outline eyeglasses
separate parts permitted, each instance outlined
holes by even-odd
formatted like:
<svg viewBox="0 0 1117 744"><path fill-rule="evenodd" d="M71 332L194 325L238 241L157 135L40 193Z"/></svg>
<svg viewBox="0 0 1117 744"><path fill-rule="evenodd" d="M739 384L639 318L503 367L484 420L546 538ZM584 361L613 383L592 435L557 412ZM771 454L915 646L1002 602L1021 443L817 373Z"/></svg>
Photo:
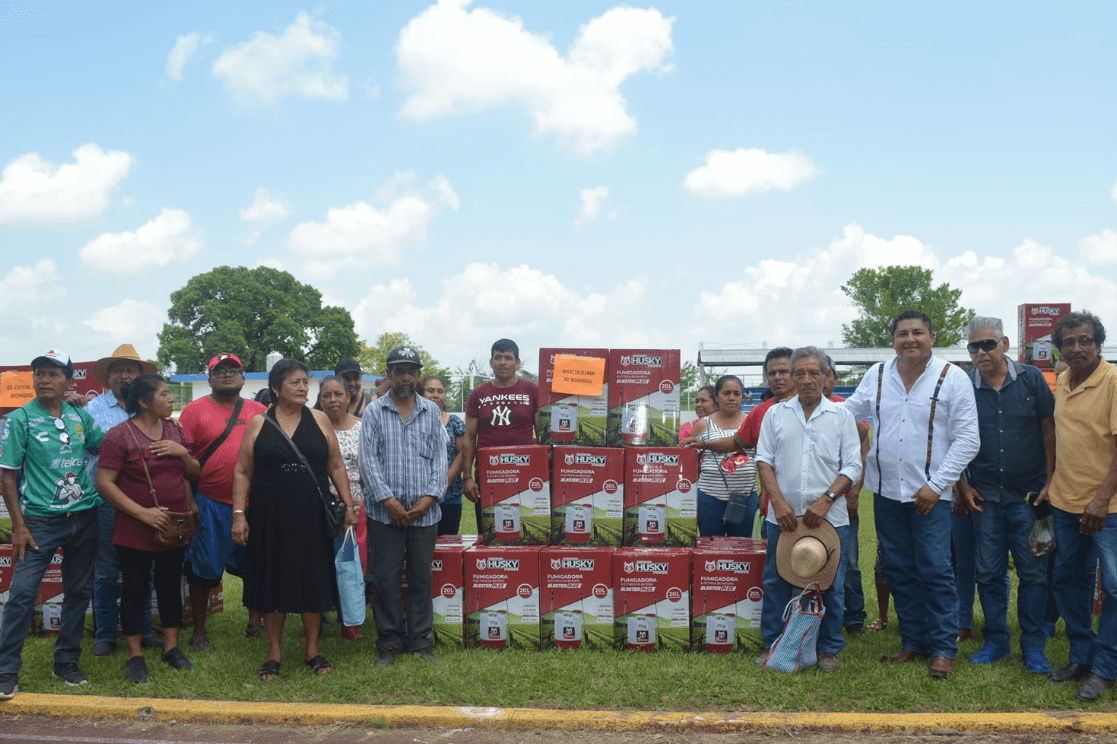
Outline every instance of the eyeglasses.
<svg viewBox="0 0 1117 744"><path fill-rule="evenodd" d="M1078 347L1085 348L1093 346L1095 340L1093 337L1083 336L1077 337L1065 337L1062 339L1061 348L1065 350L1073 348L1077 345Z"/></svg>
<svg viewBox="0 0 1117 744"><path fill-rule="evenodd" d="M986 352L990 352L998 346L1000 342L993 339L983 339L985 340L967 343L967 349L970 354L974 354L981 350Z"/></svg>
<svg viewBox="0 0 1117 744"><path fill-rule="evenodd" d="M220 367L211 371L210 375L214 377L226 376L227 377L241 374L242 370L234 367Z"/></svg>

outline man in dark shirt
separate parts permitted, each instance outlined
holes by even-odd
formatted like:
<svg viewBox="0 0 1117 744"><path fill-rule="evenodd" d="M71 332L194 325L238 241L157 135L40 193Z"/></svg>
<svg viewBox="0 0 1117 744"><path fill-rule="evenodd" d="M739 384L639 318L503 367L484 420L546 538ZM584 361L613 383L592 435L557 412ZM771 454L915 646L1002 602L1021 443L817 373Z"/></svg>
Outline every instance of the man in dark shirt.
<svg viewBox="0 0 1117 744"><path fill-rule="evenodd" d="M987 664L1011 656L1010 631L1007 622L1009 590L1006 580L1007 555L1011 551L1019 582L1017 610L1021 630L1020 645L1028 672L1047 674L1051 669L1044 653L1046 644L1043 619L1047 595L1046 559L1032 556L1027 543L1036 518L1025 498L1029 492L1039 492L1052 475L1055 459L1054 397L1041 372L1035 367L1017 363L1005 357L1010 344L999 318L975 317L968 327L968 350L975 369L969 373L974 386L980 437L980 451L955 486L961 502L971 514L976 546L977 585L985 619L985 645L968 660L972 663Z"/></svg>

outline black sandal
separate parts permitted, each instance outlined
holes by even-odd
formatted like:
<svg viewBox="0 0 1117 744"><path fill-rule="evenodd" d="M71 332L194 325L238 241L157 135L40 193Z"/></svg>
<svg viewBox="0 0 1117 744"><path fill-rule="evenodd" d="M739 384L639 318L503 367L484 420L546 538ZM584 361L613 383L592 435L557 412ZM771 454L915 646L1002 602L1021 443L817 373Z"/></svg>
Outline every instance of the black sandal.
<svg viewBox="0 0 1117 744"><path fill-rule="evenodd" d="M279 677L280 667L280 662L278 661L268 659L262 666L259 673L261 681L270 681Z"/></svg>
<svg viewBox="0 0 1117 744"><path fill-rule="evenodd" d="M305 660L305 664L318 675L326 674L332 670L332 666L328 660L322 655L318 655L310 659Z"/></svg>

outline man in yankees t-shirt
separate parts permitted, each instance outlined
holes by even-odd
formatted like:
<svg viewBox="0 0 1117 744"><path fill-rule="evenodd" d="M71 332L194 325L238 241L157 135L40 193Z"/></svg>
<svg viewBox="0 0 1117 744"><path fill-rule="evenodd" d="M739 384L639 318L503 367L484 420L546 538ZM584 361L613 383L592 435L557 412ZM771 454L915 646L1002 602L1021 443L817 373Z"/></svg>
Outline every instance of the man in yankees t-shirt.
<svg viewBox="0 0 1117 744"><path fill-rule="evenodd" d="M473 477L475 457L478 449L486 447L524 445L533 444L538 404L538 389L536 384L515 376L521 365L518 344L508 339L501 339L492 344L490 364L494 374L494 380L479 386L470 394L466 407L466 431L462 448L462 472L464 476L463 495L475 504L478 530L481 524L480 494L482 488Z"/></svg>

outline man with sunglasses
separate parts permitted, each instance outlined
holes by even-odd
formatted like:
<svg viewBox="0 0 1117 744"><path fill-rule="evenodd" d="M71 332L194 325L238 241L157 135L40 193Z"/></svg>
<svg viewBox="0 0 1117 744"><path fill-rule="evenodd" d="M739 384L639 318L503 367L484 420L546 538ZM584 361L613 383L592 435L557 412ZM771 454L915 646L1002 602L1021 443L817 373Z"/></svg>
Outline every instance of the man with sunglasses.
<svg viewBox="0 0 1117 744"><path fill-rule="evenodd" d="M9 416L0 439L0 488L12 522L12 579L0 626L0 700L10 700L18 690L23 646L27 637L36 596L45 573L59 547L65 552L61 567L64 597L58 636L54 644L53 676L72 686L88 682L78 665L87 607L91 598L98 538L97 507L103 502L83 466L86 449L97 451L105 433L90 414L65 402L75 374L69 355L54 348L31 361L34 398Z"/></svg>
<svg viewBox="0 0 1117 744"><path fill-rule="evenodd" d="M1004 334L1002 320L990 317L975 317L968 326L968 350L974 369L970 372L977 408L981 444L979 452L955 486L956 503L970 513L976 546L976 579L985 621L983 647L968 660L972 663L989 664L1011 656L1010 633L1007 618L1009 587L1005 580L1010 550L1019 581L1017 612L1021 631L1020 646L1028 672L1046 674L1052 672L1044 653L1046 643L1043 622L1047 593L1046 558L1032 556L1027 543L1036 519L1026 494L1038 492L1049 482L1055 463L1054 397L1039 369L1007 359L1009 340Z"/></svg>
<svg viewBox="0 0 1117 744"><path fill-rule="evenodd" d="M1053 572L1053 591L1060 614L1064 617L1070 646L1068 663L1049 675L1053 682L1083 679L1076 694L1080 700L1095 701L1117 680L1117 502L1113 498L1117 485L1117 369L1100 355L1106 332L1099 318L1088 311L1077 311L1060 318L1052 335L1052 343L1070 367L1057 378L1055 405L1056 455L1053 475L1037 500L1049 499L1054 513L1057 544ZM1098 631L1091 630L1093 560L1099 560L1104 597ZM1086 550L1092 551L1087 562Z"/></svg>

